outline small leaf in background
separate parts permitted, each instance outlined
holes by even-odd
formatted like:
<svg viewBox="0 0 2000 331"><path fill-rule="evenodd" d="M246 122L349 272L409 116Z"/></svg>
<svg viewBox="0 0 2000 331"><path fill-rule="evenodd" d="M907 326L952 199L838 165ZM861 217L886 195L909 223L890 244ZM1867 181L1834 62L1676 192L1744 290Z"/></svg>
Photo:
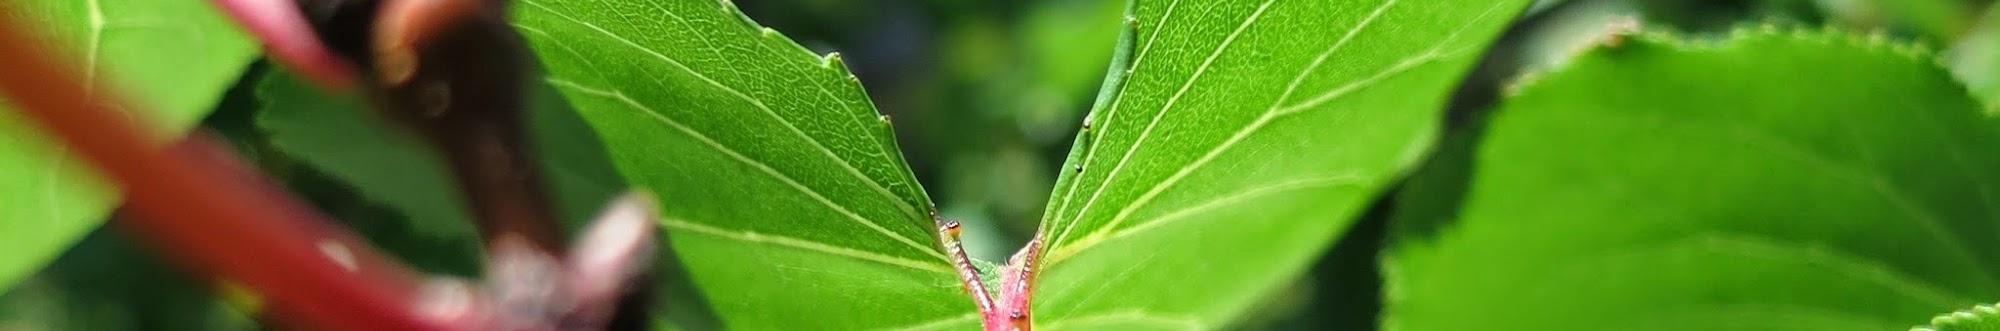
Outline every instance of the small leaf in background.
<svg viewBox="0 0 2000 331"><path fill-rule="evenodd" d="M1043 219L1042 234L1049 244L1040 266L1045 266L1034 299L1037 326L1055 329L1145 328L1204 329L1227 327L1272 291L1297 276L1340 234L1376 195L1430 149L1449 93L1502 27L1525 8L1527 1L1139 1L1134 2L1128 61L1116 61L1113 70L1130 69L1106 87L1087 131L1080 134Z"/></svg>
<svg viewBox="0 0 2000 331"><path fill-rule="evenodd" d="M1976 28L1971 31L1947 52L1945 61L1961 81L1976 95L1981 97L1986 103L1986 110L1990 113L2000 114L2000 5L1990 8Z"/></svg>
<svg viewBox="0 0 2000 331"><path fill-rule="evenodd" d="M1028 10L1015 28L1024 75L1033 83L1010 85L1023 87L1001 97L1016 100L1019 108L1007 110L1018 123L1026 138L1036 142L1062 143L1076 127L1086 109L1077 105L1088 105L1105 73L1105 69L1121 32L1125 30L1123 10L1128 1L1118 0L1043 1ZM1042 198L1033 200L1037 205L1047 200Z"/></svg>
<svg viewBox="0 0 2000 331"><path fill-rule="evenodd" d="M140 109L132 109L135 118L165 132L184 132L212 108L257 54L256 47L205 2L194 0L51 0L43 1L21 1L8 7L25 10L1 14L38 27L42 37L56 45L39 49L64 54L82 68L89 68L84 77L107 93L118 95ZM83 162L60 156L60 150L36 129L0 104L0 253L0 293L37 269L103 222L117 199L92 177Z"/></svg>
<svg viewBox="0 0 2000 331"><path fill-rule="evenodd" d="M2000 297L2000 173L2000 121L1980 114L1978 105L1928 55L1907 47L1836 32L1766 32L1741 32L1722 42L1690 44L1648 36L1586 54L1503 101L1475 153L1462 203L1454 212L1409 213L1396 220L1394 243L1385 257L1386 327L1396 330L1588 330L1605 329L1800 330L1897 330L1933 314ZM1454 199L1449 185L1416 186L1401 196L1405 206L1441 206L1436 199Z"/></svg>
<svg viewBox="0 0 2000 331"><path fill-rule="evenodd" d="M1834 19L1846 22L1847 24L1876 29L1894 29L1910 33L1930 42L1945 42L1959 39L1976 18L1977 8L1973 0L1813 0L1817 5Z"/></svg>
<svg viewBox="0 0 2000 331"><path fill-rule="evenodd" d="M184 270L161 259L154 248L113 227L104 227L86 235L50 265L0 297L0 330L255 330L254 312L246 313L241 305L230 306L219 294L223 290L216 283L185 274Z"/></svg>
<svg viewBox="0 0 2000 331"><path fill-rule="evenodd" d="M656 194L672 246L717 314L732 329L873 329L928 325L940 321L971 327L977 320L957 320L975 311L937 244L928 215L933 208L905 164L883 120L838 57L815 55L771 30L760 29L725 2L694 0L647 2L604 0L565 1L525 0L514 4L517 25L547 66L550 83L563 93L604 140L620 173L632 183Z"/></svg>
<svg viewBox="0 0 2000 331"><path fill-rule="evenodd" d="M1610 34L1624 32L1618 30L1639 25L1644 14L1639 5L1628 1L1581 1L1539 14L1539 24L1523 25L1523 36L1513 40L1518 51L1519 72L1540 71L1563 65L1573 57L1594 47Z"/></svg>
<svg viewBox="0 0 2000 331"><path fill-rule="evenodd" d="M373 113L354 97L335 97L326 95L316 87L284 73L264 76L256 86L261 104L256 121L274 147L309 166L348 183L360 194L402 212L419 232L443 238L474 236L473 227L461 196L439 157L408 132L402 131L372 117Z"/></svg>
<svg viewBox="0 0 2000 331"><path fill-rule="evenodd" d="M1961 310L1936 316L1931 319L1929 324L1912 328L1911 331L2000 331L2000 310L1993 305L1987 304L1981 304L1968 309Z"/></svg>
<svg viewBox="0 0 2000 331"><path fill-rule="evenodd" d="M258 91L262 104L257 121L277 149L343 181L359 193L402 213L417 231L439 238L468 238L476 236L461 193L438 155L412 134L379 119L356 98L330 96L289 75L275 74L263 78ZM553 90L539 87L528 113L531 137L562 219L568 229L574 229L598 213L613 195L625 189L595 136Z"/></svg>

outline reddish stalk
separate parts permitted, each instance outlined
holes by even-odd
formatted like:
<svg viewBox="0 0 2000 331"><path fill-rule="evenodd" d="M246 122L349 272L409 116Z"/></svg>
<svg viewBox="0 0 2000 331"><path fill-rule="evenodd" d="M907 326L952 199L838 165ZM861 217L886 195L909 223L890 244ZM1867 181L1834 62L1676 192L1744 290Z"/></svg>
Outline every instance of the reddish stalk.
<svg viewBox="0 0 2000 331"><path fill-rule="evenodd" d="M133 107L101 93L95 94L79 79L73 64L57 61L37 48L46 44L25 34L11 17L0 15L0 68L8 68L8 75L0 79L0 91L21 115L35 123L123 189L131 217L119 218L118 224L196 270L244 284L272 302L275 313L309 325L334 329L397 330L478 330L485 319L474 308L425 313L427 303L413 274L373 251L251 173L212 144L198 138L172 148L162 148L145 138L144 128L113 109Z"/></svg>
<svg viewBox="0 0 2000 331"><path fill-rule="evenodd" d="M1027 331L1032 329L1032 316L1030 306L1034 279L1039 270L1036 261L1041 256L1042 240L1039 234L1011 258L1009 263L1002 271L1002 289L1000 295L1001 312L1007 318L1007 323L1013 330Z"/></svg>
<svg viewBox="0 0 2000 331"><path fill-rule="evenodd" d="M1026 331L1032 328L1030 309L1033 279L1037 271L1034 261L1039 258L1042 240L1039 235L1028 243L1026 247L1011 258L1009 264L1001 269L1001 291L997 301L979 278L979 270L965 254L961 240L960 224L956 221L944 220L932 211L932 218L937 225L940 242L951 260L966 291L973 300L981 315L982 328L987 331Z"/></svg>
<svg viewBox="0 0 2000 331"><path fill-rule="evenodd" d="M295 0L212 0L214 4L263 42L264 47L274 60L296 72L325 89L343 91L351 88L355 83L353 66L327 49L307 23Z"/></svg>
<svg viewBox="0 0 2000 331"><path fill-rule="evenodd" d="M966 254L960 240L960 223L940 218L933 210L932 217L938 228L940 243L946 251L957 272L961 282L969 297L973 298L975 305L981 314L983 328L988 331L999 330L1005 330L1005 324L1001 313L996 307L994 300L979 277L978 270Z"/></svg>

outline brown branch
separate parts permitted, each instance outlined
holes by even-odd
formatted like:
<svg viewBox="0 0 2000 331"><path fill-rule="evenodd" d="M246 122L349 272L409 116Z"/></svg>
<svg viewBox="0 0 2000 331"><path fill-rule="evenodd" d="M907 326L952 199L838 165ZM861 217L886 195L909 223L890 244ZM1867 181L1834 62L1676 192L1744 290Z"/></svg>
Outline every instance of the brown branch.
<svg viewBox="0 0 2000 331"><path fill-rule="evenodd" d="M526 142L526 99L532 61L525 44L506 22L504 4L478 0L398 0L384 2L375 19L371 45L378 111L422 134L444 154L467 197L490 254L504 254L506 249L525 248L552 258L564 255L565 247L532 146Z"/></svg>
<svg viewBox="0 0 2000 331"><path fill-rule="evenodd" d="M485 317L467 305L449 306L466 309L434 309L411 273L363 245L254 175L206 140L198 138L166 149L147 139L141 126L112 109L134 109L103 93L93 94L78 76L72 64L55 60L41 51L46 44L25 34L12 16L0 15L0 67L10 71L0 79L0 90L15 110L65 145L124 191L128 208L136 217L120 218L119 225L196 270L240 282L270 299L278 315L299 319L303 324L338 329L395 330L451 330L480 329ZM14 11L6 3L0 3L0 11Z"/></svg>

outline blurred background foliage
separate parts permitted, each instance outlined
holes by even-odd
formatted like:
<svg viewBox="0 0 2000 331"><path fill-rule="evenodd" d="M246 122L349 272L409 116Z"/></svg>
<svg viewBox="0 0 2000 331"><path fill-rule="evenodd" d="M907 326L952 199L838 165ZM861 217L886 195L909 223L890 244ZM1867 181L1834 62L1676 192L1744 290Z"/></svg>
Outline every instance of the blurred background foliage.
<svg viewBox="0 0 2000 331"><path fill-rule="evenodd" d="M900 144L913 169L946 216L968 223L968 251L985 260L1002 260L1031 235L1080 119L1094 100L1121 25L1126 0L738 0L733 2L754 19L819 52L841 52L882 112L892 117ZM1830 26L1911 41L1939 51L1971 88L1992 97L2000 24L1985 0L1544 0L1533 6L1508 30L1463 84L1453 102L1443 149L1471 146L1483 111L1519 76L1559 66L1572 54L1602 40L1608 31L1645 27L1700 39L1746 25ZM89 236L48 268L0 297L0 330L259 329L256 298L234 294L225 283L194 279L155 258L147 248L109 226ZM260 123L258 86L271 73L261 63L244 77L202 125L325 212L349 223L382 248L432 272L473 276L478 272L477 246L469 231L441 231L411 216L425 213L371 198L369 184L334 172L274 144L273 124ZM1376 328L1381 283L1376 261L1391 201L1381 201L1306 275L1276 294L1240 327L1253 329L1364 330ZM663 253L664 322L685 329L710 329L717 326L683 276L676 276L670 253ZM598 148L584 132L559 130L540 140L555 142L546 149ZM599 187L592 196L572 198L564 204L589 206L612 190ZM1424 166L1431 170L1461 168L1466 160L1434 159ZM417 164L405 166L411 172L436 171ZM603 157L594 150L571 158Z"/></svg>

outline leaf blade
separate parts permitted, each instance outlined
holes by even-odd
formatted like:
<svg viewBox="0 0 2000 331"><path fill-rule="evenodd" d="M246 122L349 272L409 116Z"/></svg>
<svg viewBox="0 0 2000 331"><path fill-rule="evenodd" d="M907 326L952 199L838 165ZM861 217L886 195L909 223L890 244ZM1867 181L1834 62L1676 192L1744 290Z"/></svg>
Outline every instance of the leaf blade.
<svg viewBox="0 0 2000 331"><path fill-rule="evenodd" d="M516 23L550 69L551 80L604 139L620 172L634 185L649 188L660 200L671 243L718 314L731 328L883 328L951 324L974 309L954 278L931 229L930 204L894 147L888 128L837 56L818 57L769 30L759 28L724 2L691 0L658 2L588 1L525 1L516 6Z"/></svg>
<svg viewBox="0 0 2000 331"><path fill-rule="evenodd" d="M1114 67L1114 78L1079 138L1045 216L1041 232L1050 242L1035 300L1037 321L1046 326L1223 327L1277 284L1296 274L1344 228L1366 202L1428 148L1448 93L1477 53L1526 2L1486 2L1479 5L1385 1L1285 2L1138 1L1134 2L1129 67Z"/></svg>
<svg viewBox="0 0 2000 331"><path fill-rule="evenodd" d="M1996 212L1995 181L1979 170L2000 167L1989 151L1999 141L1994 120L1923 53L1835 32L1779 32L1774 30L1741 32L1716 44L1693 44L1645 37L1580 57L1570 67L1546 76L1505 101L1478 148L1457 223L1435 230L1397 228L1385 274L1391 286L1389 324L1412 330L1476 328L1508 330L1610 327L1663 316L1663 312L1751 306L1871 323L1912 319L1996 295L1991 263L2000 249L1989 244ZM1760 329L1774 327L1713 315L1675 321L1677 327ZM1412 204L1444 196L1438 192L1406 192ZM1675 252L1642 257L1617 255L1630 251ZM1569 277L1550 278L1556 267L1570 268Z"/></svg>

